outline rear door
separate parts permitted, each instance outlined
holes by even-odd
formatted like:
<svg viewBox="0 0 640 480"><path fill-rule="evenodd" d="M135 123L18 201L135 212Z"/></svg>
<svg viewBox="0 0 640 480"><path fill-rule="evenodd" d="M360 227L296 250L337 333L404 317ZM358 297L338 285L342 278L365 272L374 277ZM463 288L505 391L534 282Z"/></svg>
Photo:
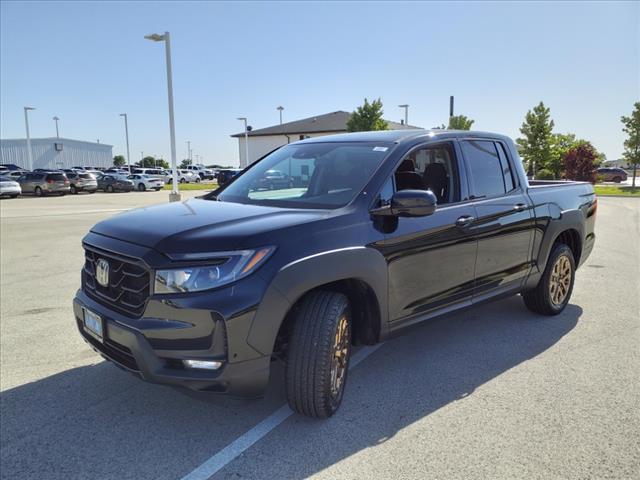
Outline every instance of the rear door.
<svg viewBox="0 0 640 480"><path fill-rule="evenodd" d="M475 274L476 283L474 295L474 300L481 300L485 297L520 287L532 266L531 250L535 221L525 187L519 183L514 164L515 160L508 155L509 149L499 140L477 139L466 139L459 142L464 157L469 178L469 186L476 212L476 218L469 228L478 242L478 247Z"/></svg>

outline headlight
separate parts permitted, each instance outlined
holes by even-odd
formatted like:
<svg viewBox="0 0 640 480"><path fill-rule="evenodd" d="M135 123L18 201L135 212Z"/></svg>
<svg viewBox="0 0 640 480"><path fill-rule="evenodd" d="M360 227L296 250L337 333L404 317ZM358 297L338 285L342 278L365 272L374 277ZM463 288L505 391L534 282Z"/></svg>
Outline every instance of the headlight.
<svg viewBox="0 0 640 480"><path fill-rule="evenodd" d="M265 247L260 249L202 254L194 254L172 255L172 259L184 261L207 261L207 265L185 267L173 269L157 270L155 274L154 292L158 294L195 292L215 288L232 282L247 276L258 268L274 251L276 247Z"/></svg>

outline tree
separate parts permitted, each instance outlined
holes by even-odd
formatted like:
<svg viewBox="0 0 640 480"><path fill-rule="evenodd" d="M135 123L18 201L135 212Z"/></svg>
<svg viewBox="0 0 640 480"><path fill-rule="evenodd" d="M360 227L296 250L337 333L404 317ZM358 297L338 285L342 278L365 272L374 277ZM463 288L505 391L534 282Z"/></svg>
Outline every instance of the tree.
<svg viewBox="0 0 640 480"><path fill-rule="evenodd" d="M157 159L152 156L145 156L141 161L137 162L137 165L144 168L162 168L166 169L170 168L168 162L162 159Z"/></svg>
<svg viewBox="0 0 640 480"><path fill-rule="evenodd" d="M595 148L588 142L585 142L569 149L566 153L564 159L564 166L566 178L572 180L595 182L595 170L599 155Z"/></svg>
<svg viewBox="0 0 640 480"><path fill-rule="evenodd" d="M364 104L356 109L356 111L352 113L346 125L349 132L367 131L388 130L388 123L382 118L383 112L382 107L382 103L380 99L374 100L370 104L366 98L364 100Z"/></svg>
<svg viewBox="0 0 640 480"><path fill-rule="evenodd" d="M192 163L193 162L189 159L183 159L179 167L179 168L184 169L191 165Z"/></svg>
<svg viewBox="0 0 640 480"><path fill-rule="evenodd" d="M587 141L579 139L576 139L576 135L572 133L566 134L551 134L551 144L550 159L548 163L545 167L548 171L552 172L555 179L560 178L564 167L564 159L567 152L571 149Z"/></svg>
<svg viewBox="0 0 640 480"><path fill-rule="evenodd" d="M470 130L474 122L474 120L468 118L464 115L450 116L447 129L454 130Z"/></svg>
<svg viewBox="0 0 640 480"><path fill-rule="evenodd" d="M548 168L548 165L551 160L551 149L552 131L555 123L550 118L550 109L544 106L544 102L540 102L537 106L527 112L525 119L520 130L524 138L518 138L516 141L521 148L520 152L524 158L528 165L527 170L528 174L535 176L536 168Z"/></svg>
<svg viewBox="0 0 640 480"><path fill-rule="evenodd" d="M120 167L125 165L126 163L125 157L122 155L117 155L113 157L113 165L117 167Z"/></svg>
<svg viewBox="0 0 640 480"><path fill-rule="evenodd" d="M635 102L633 111L630 117L622 116L621 121L624 126L622 130L629 136L624 142L624 147L623 158L628 162L633 164L633 174L632 187L636 188L636 178L638 166L640 165L640 102Z"/></svg>

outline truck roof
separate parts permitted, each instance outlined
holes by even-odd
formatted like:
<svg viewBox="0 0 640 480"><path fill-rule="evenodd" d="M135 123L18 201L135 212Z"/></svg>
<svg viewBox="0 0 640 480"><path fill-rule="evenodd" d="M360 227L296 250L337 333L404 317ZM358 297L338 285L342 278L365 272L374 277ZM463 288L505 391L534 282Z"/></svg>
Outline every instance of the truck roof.
<svg viewBox="0 0 640 480"><path fill-rule="evenodd" d="M414 140L421 137L430 138L456 138L460 137L469 138L471 137L501 139L510 141L509 137L499 134L490 132L458 130L424 129L417 130L389 130L381 131L359 132L330 135L310 138L291 143L293 144L316 143L345 142L384 142L401 143Z"/></svg>

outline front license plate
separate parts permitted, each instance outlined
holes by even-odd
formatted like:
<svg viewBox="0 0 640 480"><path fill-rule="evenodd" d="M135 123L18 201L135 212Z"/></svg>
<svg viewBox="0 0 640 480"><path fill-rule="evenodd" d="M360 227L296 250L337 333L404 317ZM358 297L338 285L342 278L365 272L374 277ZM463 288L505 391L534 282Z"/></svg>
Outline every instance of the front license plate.
<svg viewBox="0 0 640 480"><path fill-rule="evenodd" d="M101 317L87 309L83 309L83 320L84 330L89 334L98 340L102 342L103 340L103 322Z"/></svg>

